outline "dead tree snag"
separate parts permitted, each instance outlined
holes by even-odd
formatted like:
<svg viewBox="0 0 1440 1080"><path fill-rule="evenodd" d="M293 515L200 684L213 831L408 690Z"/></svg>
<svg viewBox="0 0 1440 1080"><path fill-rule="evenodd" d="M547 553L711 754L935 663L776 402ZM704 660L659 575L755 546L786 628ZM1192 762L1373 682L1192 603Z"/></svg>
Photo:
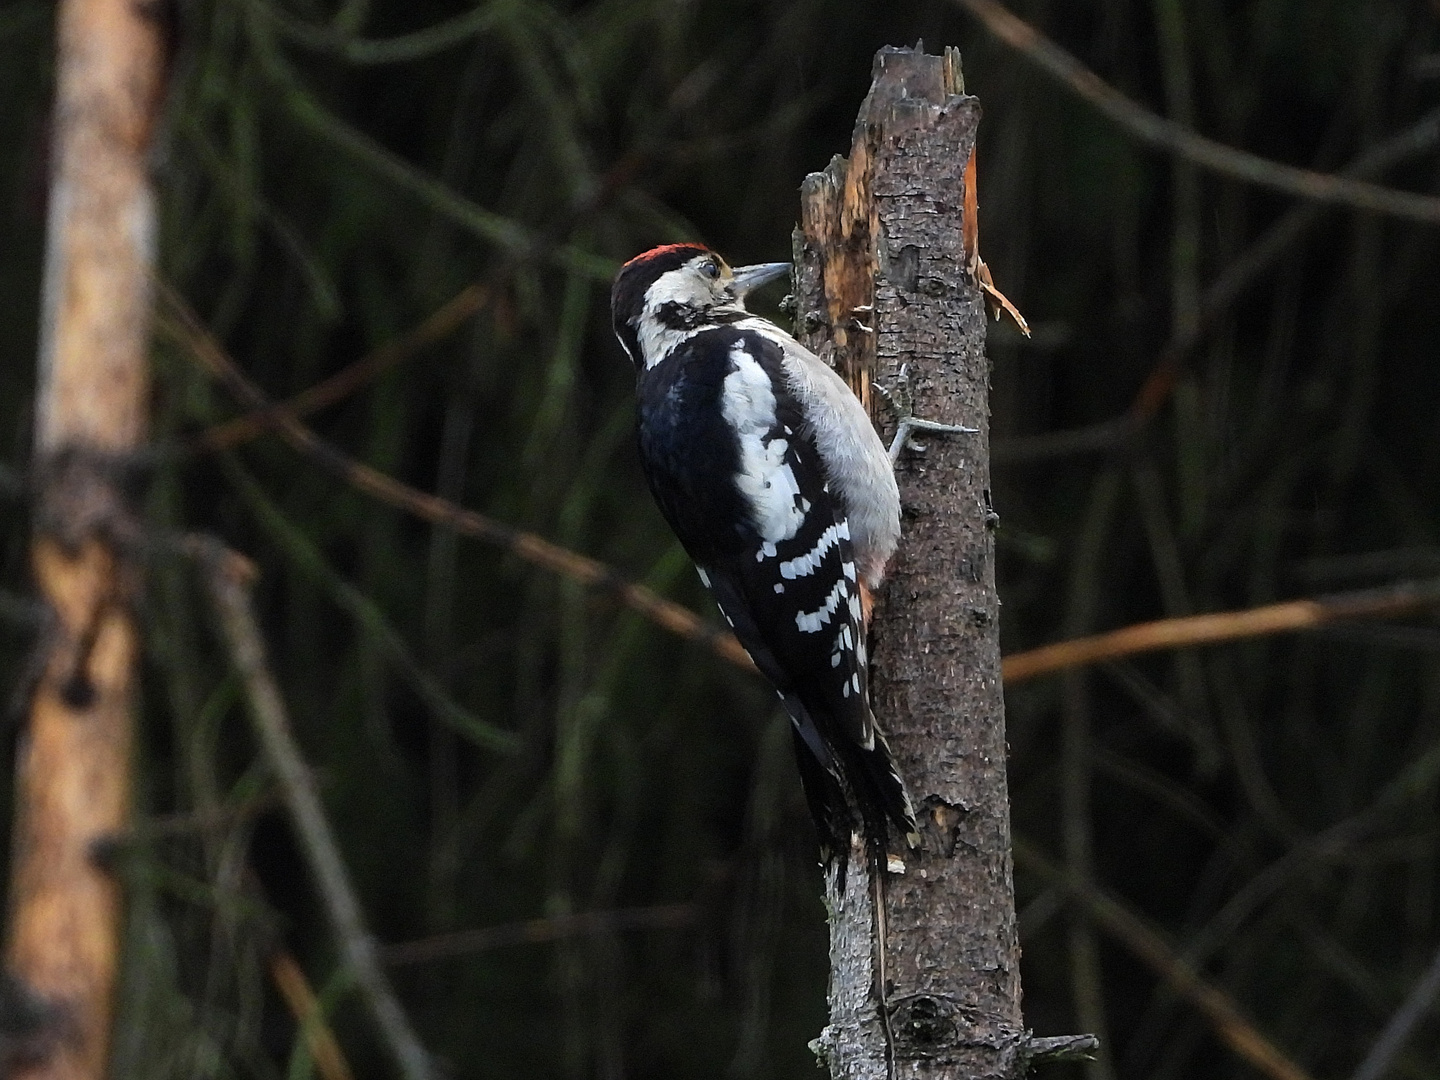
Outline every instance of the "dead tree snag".
<svg viewBox="0 0 1440 1080"><path fill-rule="evenodd" d="M909 49L884 49L876 56L873 85L859 113L849 160L838 158L802 186L802 221L795 238L797 331L805 343L832 362L881 423L894 427L895 416L873 391L874 383L899 389L924 419L977 429L978 434L926 439L926 449L903 456L898 470L906 531L872 624L872 690L875 707L920 813L924 848L877 889L826 883L831 922L830 1023L815 1045L836 1080L881 1080L886 1077L1019 1078L1033 1058L1083 1050L1093 1039L1032 1040L1023 1027L1013 893L991 506L989 494L988 391L984 306L965 238L966 174L980 113L976 99L964 95L957 52L934 57ZM865 883L870 872L862 854L854 852L847 881ZM876 921L873 900L882 897L885 917ZM878 948L871 945L876 925L885 931Z"/></svg>

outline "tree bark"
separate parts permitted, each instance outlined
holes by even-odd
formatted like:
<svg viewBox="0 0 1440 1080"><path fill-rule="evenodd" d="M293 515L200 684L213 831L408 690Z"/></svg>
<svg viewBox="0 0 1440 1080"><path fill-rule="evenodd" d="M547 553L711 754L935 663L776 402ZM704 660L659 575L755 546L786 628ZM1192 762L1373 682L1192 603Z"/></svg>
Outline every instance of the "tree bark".
<svg viewBox="0 0 1440 1080"><path fill-rule="evenodd" d="M957 52L934 57L909 49L883 49L876 57L873 84L858 116L849 160L838 158L802 185L802 222L795 237L797 330L803 341L833 364L888 431L897 417L872 391L875 381L900 393L904 368L918 417L977 429L977 434L925 438L925 449L902 455L898 468L905 533L871 623L873 705L918 809L924 844L903 869L876 883L862 850L853 850L844 879L832 872L826 881L831 933L830 1023L814 1045L836 1080L881 1080L886 1077L1019 1078L1034 1054L1054 1051L1029 1039L1022 1022L1018 940L1013 897L992 511L989 492L988 389L984 309L964 241L965 167L974 146L980 106L963 92ZM883 904L883 920L875 920L875 898Z"/></svg>
<svg viewBox="0 0 1440 1080"><path fill-rule="evenodd" d="M145 163L163 91L164 45L159 5L122 0L64 0L58 11L58 70L35 425L34 474L37 495L31 561L37 586L52 613L17 761L17 798L5 989L25 1014L23 1038L0 1039L7 1075L54 1080L98 1080L105 1075L118 960L121 908L118 886L98 857L127 820L137 635L130 604L140 574L133 562L135 479L134 453L146 435L148 338L155 210Z"/></svg>

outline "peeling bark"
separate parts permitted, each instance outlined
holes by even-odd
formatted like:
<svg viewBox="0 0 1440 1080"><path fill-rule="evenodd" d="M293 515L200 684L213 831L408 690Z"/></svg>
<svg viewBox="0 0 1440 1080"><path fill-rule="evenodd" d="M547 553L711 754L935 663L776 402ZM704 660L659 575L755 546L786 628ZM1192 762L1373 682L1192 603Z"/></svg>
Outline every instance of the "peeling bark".
<svg viewBox="0 0 1440 1080"><path fill-rule="evenodd" d="M52 614L17 762L17 802L5 984L44 1018L44 1034L32 1032L21 1060L7 1062L7 1075L58 1080L97 1080L105 1075L118 959L121 896L100 860L108 842L124 825L128 810L137 635L130 604L139 579L130 554L135 531L133 452L145 438L148 389L147 357L154 213L146 160L162 94L164 47L159 5L119 0L64 0L58 11L58 69L36 416L35 477L37 503L31 556L35 581Z"/></svg>
<svg viewBox="0 0 1440 1080"><path fill-rule="evenodd" d="M961 89L958 55L884 49L876 56L874 81L857 120L851 155L808 177L802 188L802 224L796 235L796 317L801 339L832 362L884 426L894 430L895 415L872 391L873 381L895 388L905 367L916 414L924 419L976 428L980 434L925 439L924 452L906 452L898 467L905 533L872 624L873 703L919 811L924 847L876 890L862 852L852 853L843 895L833 875L827 885L831 930L830 1024L814 1046L837 1080L881 1080L889 1075L942 1078L1015 1078L1024 1074L1031 1048L1021 1017L1018 942L1013 898L992 512L989 495L988 390L984 308L963 243L964 178L981 110ZM876 893L883 896L885 939L877 951L872 945ZM875 991L874 964L884 965L885 1011Z"/></svg>

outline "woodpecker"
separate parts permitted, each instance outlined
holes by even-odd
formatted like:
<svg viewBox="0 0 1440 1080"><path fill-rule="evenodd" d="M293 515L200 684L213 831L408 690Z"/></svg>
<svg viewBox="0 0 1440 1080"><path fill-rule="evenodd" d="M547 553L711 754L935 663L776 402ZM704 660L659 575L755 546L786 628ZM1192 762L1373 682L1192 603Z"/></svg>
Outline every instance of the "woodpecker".
<svg viewBox="0 0 1440 1080"><path fill-rule="evenodd" d="M732 268L700 244L675 244L649 250L622 266L612 288L613 330L636 368L639 454L653 496L739 640L776 691L790 718L802 782L826 863L845 856L854 827L850 794L872 858L885 865L891 826L912 849L919 844L911 800L871 710L867 674L867 628L873 591L879 587L900 535L900 500L890 459L863 406L837 374L780 327L745 310L746 293L787 273L788 262Z"/></svg>

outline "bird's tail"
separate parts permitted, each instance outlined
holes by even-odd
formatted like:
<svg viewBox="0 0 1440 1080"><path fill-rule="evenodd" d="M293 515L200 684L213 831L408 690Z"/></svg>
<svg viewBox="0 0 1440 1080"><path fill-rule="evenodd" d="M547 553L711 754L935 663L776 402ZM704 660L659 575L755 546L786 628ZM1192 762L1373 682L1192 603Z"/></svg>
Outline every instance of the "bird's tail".
<svg viewBox="0 0 1440 1080"><path fill-rule="evenodd" d="M822 863L828 866L836 857L843 861L847 858L853 823L850 801L837 775L838 767L829 767L818 759L796 725L792 725L795 743L796 759L806 800L819 838Z"/></svg>
<svg viewBox="0 0 1440 1080"><path fill-rule="evenodd" d="M795 722L792 726L796 747L796 756L806 800L819 835L823 862L846 857L857 811L872 858L884 866L893 827L906 847L912 849L919 847L919 833L911 800L895 765L889 746L881 730L876 726L874 746L868 750L859 746L833 747L810 735L816 733L814 723L802 704L791 695L785 695L785 705Z"/></svg>
<svg viewBox="0 0 1440 1080"><path fill-rule="evenodd" d="M895 828L906 847L912 849L919 848L920 838L915 813L908 791L895 763L886 737L872 716L872 727L875 735L873 749L855 747L850 753L853 764L848 770L862 816L870 833L885 847L889 823Z"/></svg>

